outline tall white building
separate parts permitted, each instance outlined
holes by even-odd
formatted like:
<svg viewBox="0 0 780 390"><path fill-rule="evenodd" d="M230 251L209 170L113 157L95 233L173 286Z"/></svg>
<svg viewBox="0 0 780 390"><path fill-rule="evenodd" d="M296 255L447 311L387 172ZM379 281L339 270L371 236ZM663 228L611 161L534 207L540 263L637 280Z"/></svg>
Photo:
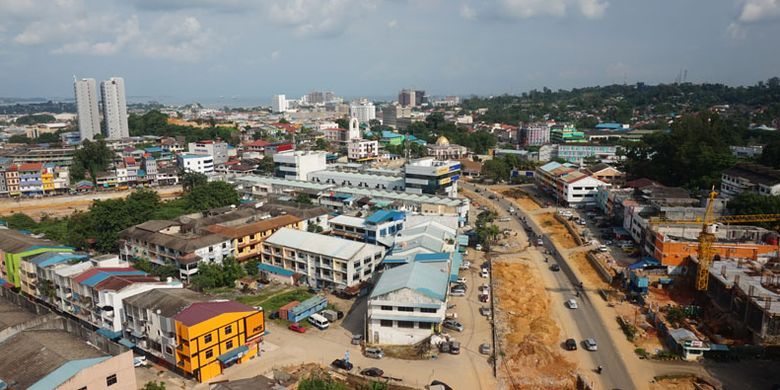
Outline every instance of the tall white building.
<svg viewBox="0 0 780 390"><path fill-rule="evenodd" d="M113 77L101 83L101 91L103 108L103 112L107 138L108 140L128 138L129 134L127 115L125 92L124 79L120 77Z"/></svg>
<svg viewBox="0 0 780 390"><path fill-rule="evenodd" d="M78 116L80 140L82 141L86 139L93 140L95 136L101 132L100 125L100 121L98 105L97 87L96 80L91 78L74 79L74 87Z"/></svg>
<svg viewBox="0 0 780 390"><path fill-rule="evenodd" d="M368 101L363 100L359 102L353 102L350 106L350 117L357 118L360 123L368 123L372 119L376 119L376 112L374 104Z"/></svg>
<svg viewBox="0 0 780 390"><path fill-rule="evenodd" d="M283 112L287 111L287 103L286 96L284 95L274 95L272 98L272 111L275 112Z"/></svg>
<svg viewBox="0 0 780 390"><path fill-rule="evenodd" d="M275 166L275 176L292 180L299 180L306 181L310 172L320 171L326 169L326 152L314 151L288 151L274 154L273 159Z"/></svg>

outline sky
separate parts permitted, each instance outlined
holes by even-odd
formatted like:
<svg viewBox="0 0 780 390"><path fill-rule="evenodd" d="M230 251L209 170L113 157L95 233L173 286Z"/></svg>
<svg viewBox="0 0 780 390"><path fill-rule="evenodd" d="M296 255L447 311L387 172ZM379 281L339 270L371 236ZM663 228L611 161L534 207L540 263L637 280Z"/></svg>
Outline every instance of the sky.
<svg viewBox="0 0 780 390"><path fill-rule="evenodd" d="M73 76L103 79L113 76L125 77L127 96L193 98L222 96L269 99L274 93L296 98L311 90L331 90L342 96L394 96L401 88L425 89L429 95L486 95L521 92L544 87L556 89L643 81L651 84L672 82L682 70L687 70L688 81L746 85L780 75L780 0L123 0L0 0L0 97L71 97Z"/></svg>

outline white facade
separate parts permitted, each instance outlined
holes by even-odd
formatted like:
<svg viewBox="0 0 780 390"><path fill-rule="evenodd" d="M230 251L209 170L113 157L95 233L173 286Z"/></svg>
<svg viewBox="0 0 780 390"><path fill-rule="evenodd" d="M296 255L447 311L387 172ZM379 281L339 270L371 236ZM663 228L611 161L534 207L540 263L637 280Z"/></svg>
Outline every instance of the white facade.
<svg viewBox="0 0 780 390"><path fill-rule="evenodd" d="M306 276L306 283L314 287L346 287L355 285L369 279L382 260L385 252L385 247L287 228L281 228L264 241L261 256L262 263L271 265L302 274Z"/></svg>
<svg viewBox="0 0 780 390"><path fill-rule="evenodd" d="M120 77L113 77L101 83L101 91L104 117L107 139L121 139L129 137L124 79Z"/></svg>
<svg viewBox="0 0 780 390"><path fill-rule="evenodd" d="M413 160L406 164L404 168L405 184L406 191L412 193L419 193L457 197L458 183L461 173L461 164L456 161L438 161L433 158L420 158L422 159Z"/></svg>
<svg viewBox="0 0 780 390"><path fill-rule="evenodd" d="M106 290L98 291L99 306L104 307L110 307L114 310L102 310L100 314L102 323L93 323L97 326L105 327L113 331L117 332L122 330L122 320L124 317L124 309L123 300L128 297L154 289L163 288L183 288L181 281L171 281L169 282L146 282L134 283L118 291Z"/></svg>
<svg viewBox="0 0 780 390"><path fill-rule="evenodd" d="M378 141L374 140L356 139L352 139L348 145L348 159L352 161L363 161L375 159L379 156L379 146Z"/></svg>
<svg viewBox="0 0 780 390"><path fill-rule="evenodd" d="M376 110L374 104L365 100L360 102L355 102L350 105L350 116L353 118L357 118L360 123L368 123L372 119L376 119Z"/></svg>
<svg viewBox="0 0 780 390"><path fill-rule="evenodd" d="M205 174L209 174L214 172L214 162L213 157L209 155L187 154L182 154L177 157L180 167L185 171L195 172Z"/></svg>
<svg viewBox="0 0 780 390"><path fill-rule="evenodd" d="M229 160L228 151L228 144L223 141L218 141L206 140L208 141L190 142L188 145L188 151L190 154L207 155L212 157L215 165L225 164Z"/></svg>
<svg viewBox="0 0 780 390"><path fill-rule="evenodd" d="M272 112L280 113L282 112L286 112L288 108L287 100L285 95L274 95L272 98Z"/></svg>
<svg viewBox="0 0 780 390"><path fill-rule="evenodd" d="M588 176L570 183L564 183L564 189L563 193L566 203L570 205L585 204L595 204L598 191L598 187L611 185L592 177Z"/></svg>
<svg viewBox="0 0 780 390"><path fill-rule="evenodd" d="M287 179L296 180L307 180L309 173L326 169L326 157L327 153L314 151L286 151L288 152L277 153L272 156L275 164L275 176Z"/></svg>
<svg viewBox="0 0 780 390"><path fill-rule="evenodd" d="M98 105L98 94L96 80L91 78L80 79L74 80L74 88L78 115L79 133L81 142L86 139L93 140L96 135L101 133L99 112Z"/></svg>
<svg viewBox="0 0 780 390"><path fill-rule="evenodd" d="M308 181L315 183L330 184L353 187L377 189L395 191L403 191L404 187L404 178L400 176L381 175L350 172L346 172L326 170L310 172L307 174Z"/></svg>

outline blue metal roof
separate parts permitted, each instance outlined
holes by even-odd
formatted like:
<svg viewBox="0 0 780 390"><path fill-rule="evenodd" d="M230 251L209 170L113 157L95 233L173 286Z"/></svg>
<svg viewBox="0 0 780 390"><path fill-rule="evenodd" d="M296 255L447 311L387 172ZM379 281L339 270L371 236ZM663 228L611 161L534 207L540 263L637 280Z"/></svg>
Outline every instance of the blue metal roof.
<svg viewBox="0 0 780 390"><path fill-rule="evenodd" d="M116 340L122 337L122 333L120 332L116 332L106 328L100 328L95 332L98 334L110 340Z"/></svg>
<svg viewBox="0 0 780 390"><path fill-rule="evenodd" d="M449 276L445 265L443 268L441 263L430 263L414 262L414 263L402 265L383 272L376 284L371 294L371 299L395 291L406 288L416 291L419 293L440 301L445 302Z"/></svg>
<svg viewBox="0 0 780 390"><path fill-rule="evenodd" d="M450 282L454 282L458 280L458 273L463 259L461 252L455 252L452 257L450 268Z"/></svg>
<svg viewBox="0 0 780 390"><path fill-rule="evenodd" d="M131 349L135 347L136 345L129 340L125 338L121 338L118 342L120 344L126 347Z"/></svg>
<svg viewBox="0 0 780 390"><path fill-rule="evenodd" d="M90 277L81 282L80 284L92 287L106 279L112 276L133 276L137 275L139 276L146 275L145 271L101 271Z"/></svg>
<svg viewBox="0 0 780 390"><path fill-rule="evenodd" d="M158 146L153 146L155 147L150 147L144 148L144 151L148 153L155 153L162 152L162 148Z"/></svg>
<svg viewBox="0 0 780 390"><path fill-rule="evenodd" d="M386 257L382 262L382 263L391 264L403 264L407 263L407 259L406 257L402 257L396 258Z"/></svg>
<svg viewBox="0 0 780 390"><path fill-rule="evenodd" d="M69 252L64 253L60 252L47 252L36 256L29 260L31 263L35 264L39 267L48 267L57 264L71 261L72 260L81 260L89 258L84 254L76 254Z"/></svg>
<svg viewBox="0 0 780 390"><path fill-rule="evenodd" d="M379 210L366 218L366 223L376 224L390 220L395 221L405 218L405 213L399 211L391 210Z"/></svg>
<svg viewBox="0 0 780 390"><path fill-rule="evenodd" d="M415 255L414 261L423 262L446 261L450 258L450 253L444 252L437 252L435 253L420 253Z"/></svg>
<svg viewBox="0 0 780 390"><path fill-rule="evenodd" d="M391 138L404 137L403 135L389 131L385 131L382 131L382 138Z"/></svg>
<svg viewBox="0 0 780 390"><path fill-rule="evenodd" d="M217 359L223 364L229 364L243 356L249 349L247 345L242 345L218 356Z"/></svg>
<svg viewBox="0 0 780 390"><path fill-rule="evenodd" d="M316 295L302 302L289 310L290 313L296 314L304 312L310 309L319 305L327 304L327 299L322 296Z"/></svg>
<svg viewBox="0 0 780 390"><path fill-rule="evenodd" d="M105 356L94 358L68 361L29 387L28 390L47 390L57 388L64 383L83 370L109 359L112 356Z"/></svg>
<svg viewBox="0 0 780 390"><path fill-rule="evenodd" d="M266 264L260 263L262 264L258 264L258 268L260 271L264 271L275 274L288 277L294 275L294 272L274 265Z"/></svg>

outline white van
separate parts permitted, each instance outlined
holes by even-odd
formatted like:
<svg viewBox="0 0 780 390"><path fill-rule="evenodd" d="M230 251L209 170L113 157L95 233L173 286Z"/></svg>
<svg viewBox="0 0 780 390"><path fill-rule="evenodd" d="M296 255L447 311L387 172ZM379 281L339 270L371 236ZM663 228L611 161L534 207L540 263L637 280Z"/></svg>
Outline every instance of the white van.
<svg viewBox="0 0 780 390"><path fill-rule="evenodd" d="M315 313L308 317L308 322L321 330L326 330L329 326L329 321L323 316L319 314Z"/></svg>

